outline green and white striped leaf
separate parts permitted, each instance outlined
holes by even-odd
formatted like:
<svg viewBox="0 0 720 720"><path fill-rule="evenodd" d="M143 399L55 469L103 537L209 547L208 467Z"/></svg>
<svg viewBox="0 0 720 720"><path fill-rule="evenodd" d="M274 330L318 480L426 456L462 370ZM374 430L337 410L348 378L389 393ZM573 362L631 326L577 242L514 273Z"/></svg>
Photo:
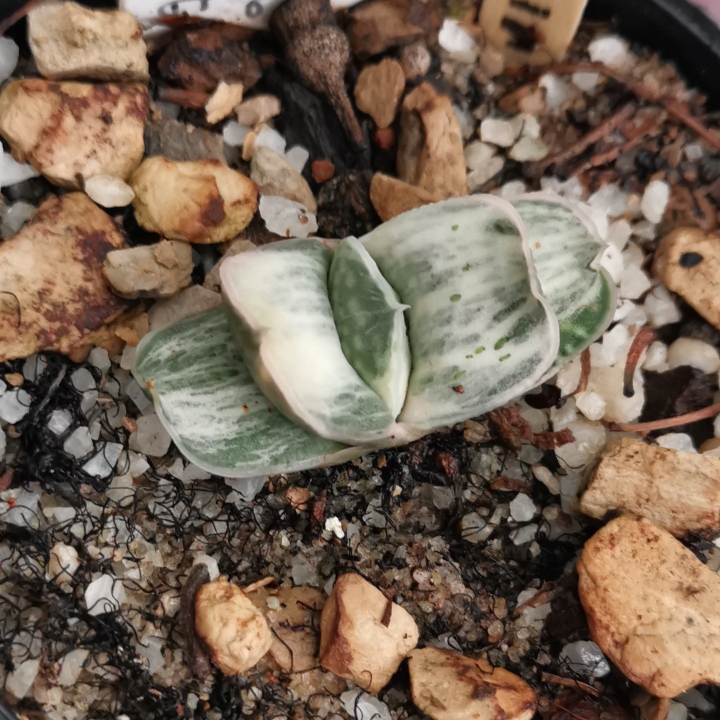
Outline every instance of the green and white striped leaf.
<svg viewBox="0 0 720 720"><path fill-rule="evenodd" d="M252 379L229 328L227 308L222 307L162 328L146 336L139 344L133 374L141 386L150 389L157 414L178 448L186 458L208 472L221 476L241 478L296 471L343 462L361 455L360 450L317 437L288 419L271 404Z"/></svg>
<svg viewBox="0 0 720 720"><path fill-rule="evenodd" d="M345 357L361 378L385 402L394 418L399 415L406 396L411 360L404 314L407 306L400 303L396 293L382 275L375 262L360 242L352 237L341 240L334 252L329 273L329 293L336 326Z"/></svg>
<svg viewBox="0 0 720 720"><path fill-rule="evenodd" d="M412 210L384 223L360 239L402 301L408 305L409 337L413 363L405 405L399 419L411 431L429 429L462 421L500 406L534 387L556 359L559 341L559 328L551 307L540 292L522 221L511 204L493 196L475 196L452 199Z"/></svg>
<svg viewBox="0 0 720 720"><path fill-rule="evenodd" d="M560 346L557 364L561 364L581 352L600 336L611 322L616 306L616 285L599 263L600 256L605 247L592 222L580 209L551 193L529 193L512 201L526 225L535 266L543 293L550 303L558 319L560 330Z"/></svg>
<svg viewBox="0 0 720 720"><path fill-rule="evenodd" d="M230 323L240 343L243 356L255 381L271 401L290 418L321 437L349 444L371 444L393 434L394 418L379 396L364 383L343 354L328 295L328 274L332 252L321 239L312 238L282 241L237 255L225 261L220 270L222 290L227 303L237 318Z"/></svg>

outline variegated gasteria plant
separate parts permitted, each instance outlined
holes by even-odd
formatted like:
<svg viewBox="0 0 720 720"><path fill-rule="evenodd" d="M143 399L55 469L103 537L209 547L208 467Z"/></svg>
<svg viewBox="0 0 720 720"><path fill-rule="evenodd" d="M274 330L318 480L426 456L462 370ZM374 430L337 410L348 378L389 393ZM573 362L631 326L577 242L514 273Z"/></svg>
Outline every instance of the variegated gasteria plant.
<svg viewBox="0 0 720 720"><path fill-rule="evenodd" d="M416 209L392 219L361 238L285 240L226 259L220 271L225 306L162 328L145 337L138 348L134 375L153 398L158 415L183 455L206 471L226 477L249 477L302 470L342 462L374 449L407 443L433 430L480 415L525 394L596 339L610 323L616 304L616 286L598 263L604 247L591 222L576 207L555 196L537 193L520 196L512 204L489 194L452 199Z"/></svg>

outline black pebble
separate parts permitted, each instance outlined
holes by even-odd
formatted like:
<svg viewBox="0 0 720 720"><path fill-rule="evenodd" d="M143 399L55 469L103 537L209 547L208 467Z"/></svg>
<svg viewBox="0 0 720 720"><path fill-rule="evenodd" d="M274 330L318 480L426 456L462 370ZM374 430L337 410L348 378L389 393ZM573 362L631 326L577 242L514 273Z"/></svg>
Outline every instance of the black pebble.
<svg viewBox="0 0 720 720"><path fill-rule="evenodd" d="M683 254L680 259L680 265L684 268L691 268L697 266L703 260L703 256L701 254L694 252L689 252Z"/></svg>

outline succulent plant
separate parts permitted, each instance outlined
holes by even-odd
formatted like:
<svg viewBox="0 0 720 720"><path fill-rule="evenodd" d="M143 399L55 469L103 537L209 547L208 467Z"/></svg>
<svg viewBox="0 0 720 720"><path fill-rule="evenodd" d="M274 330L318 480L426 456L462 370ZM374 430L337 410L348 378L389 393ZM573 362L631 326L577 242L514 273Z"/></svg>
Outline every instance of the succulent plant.
<svg viewBox="0 0 720 720"><path fill-rule="evenodd" d="M134 375L153 397L157 413L180 450L189 459L209 472L228 477L251 477L339 463L374 449L405 443L435 429L482 414L523 395L595 340L610 323L616 303L615 286L597 262L604 247L590 221L571 205L547 193L521 196L514 206L498 197L478 195L427 205L394 218L361 238L286 240L229 258L221 270L225 306L165 327L146 336L138 348Z"/></svg>

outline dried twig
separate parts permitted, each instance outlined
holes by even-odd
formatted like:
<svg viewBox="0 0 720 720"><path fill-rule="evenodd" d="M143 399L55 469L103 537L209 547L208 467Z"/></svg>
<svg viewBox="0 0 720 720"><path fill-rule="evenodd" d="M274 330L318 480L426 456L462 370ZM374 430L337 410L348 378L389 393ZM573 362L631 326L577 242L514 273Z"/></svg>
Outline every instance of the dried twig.
<svg viewBox="0 0 720 720"><path fill-rule="evenodd" d="M624 373L623 395L628 398L633 397L635 392L633 380L637 364L642 353L656 338L656 334L653 328L649 326L645 326L638 331L628 351Z"/></svg>
<svg viewBox="0 0 720 720"><path fill-rule="evenodd" d="M268 576L247 586L248 587L243 588L243 592L247 594L254 592L274 582L275 578L271 576Z"/></svg>
<svg viewBox="0 0 720 720"><path fill-rule="evenodd" d="M204 108L210 98L209 94L201 91L189 90L178 88L163 87L159 89L158 95L158 99L161 100L175 103L183 107L193 109L200 109Z"/></svg>
<svg viewBox="0 0 720 720"><path fill-rule="evenodd" d="M571 678L567 678L549 673L543 672L541 676L542 681L561 686L579 689L597 698L601 696L602 692L593 686L581 681L576 680Z"/></svg>
<svg viewBox="0 0 720 720"><path fill-rule="evenodd" d="M591 358L589 347L584 349L580 355L581 373L577 388L576 389L573 394L578 394L585 391L587 389L589 376L591 369Z"/></svg>
<svg viewBox="0 0 720 720"><path fill-rule="evenodd" d="M720 403L715 403L703 409L671 418L634 424L610 423L610 428L612 431L625 432L635 432L641 434L645 434L656 430L660 430L679 426L689 424L714 417L720 413Z"/></svg>
<svg viewBox="0 0 720 720"><path fill-rule="evenodd" d="M551 165L564 163L579 155L592 145L606 137L624 124L635 112L636 108L633 104L628 103L615 113L601 122L593 129L567 148L548 157L537 165L537 174L542 174Z"/></svg>

